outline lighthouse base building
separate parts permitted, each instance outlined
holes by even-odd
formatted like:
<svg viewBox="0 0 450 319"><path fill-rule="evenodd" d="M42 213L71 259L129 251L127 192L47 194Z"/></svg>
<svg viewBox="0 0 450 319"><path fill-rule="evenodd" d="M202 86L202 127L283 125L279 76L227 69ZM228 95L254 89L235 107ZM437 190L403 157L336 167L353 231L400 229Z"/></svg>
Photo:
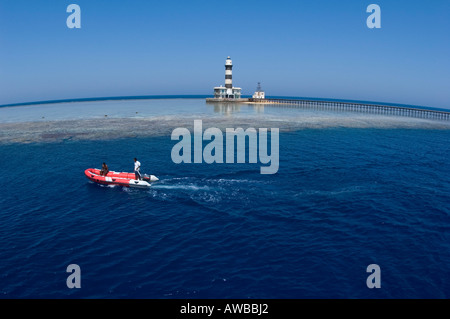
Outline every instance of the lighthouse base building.
<svg viewBox="0 0 450 319"><path fill-rule="evenodd" d="M232 59L228 56L225 63L225 86L214 87L214 98L206 98L207 102L247 102L249 98L242 98L241 93L242 89L238 87L233 87L232 82Z"/></svg>
<svg viewBox="0 0 450 319"><path fill-rule="evenodd" d="M241 97L241 91L242 89L237 87L233 87L229 89L225 87L221 86L219 87L215 87L214 90L214 98L225 99L240 99Z"/></svg>

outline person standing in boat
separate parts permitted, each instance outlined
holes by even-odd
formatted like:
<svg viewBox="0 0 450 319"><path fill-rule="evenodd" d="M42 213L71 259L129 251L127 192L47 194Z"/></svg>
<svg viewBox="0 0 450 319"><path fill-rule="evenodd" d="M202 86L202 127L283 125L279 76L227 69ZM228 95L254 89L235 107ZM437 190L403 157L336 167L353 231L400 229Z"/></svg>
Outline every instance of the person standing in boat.
<svg viewBox="0 0 450 319"><path fill-rule="evenodd" d="M138 158L134 158L134 167L135 179L137 180L141 180L140 168L141 164L137 159Z"/></svg>
<svg viewBox="0 0 450 319"><path fill-rule="evenodd" d="M108 167L105 162L103 162L101 171L100 172L100 176L107 176L107 175L109 171Z"/></svg>

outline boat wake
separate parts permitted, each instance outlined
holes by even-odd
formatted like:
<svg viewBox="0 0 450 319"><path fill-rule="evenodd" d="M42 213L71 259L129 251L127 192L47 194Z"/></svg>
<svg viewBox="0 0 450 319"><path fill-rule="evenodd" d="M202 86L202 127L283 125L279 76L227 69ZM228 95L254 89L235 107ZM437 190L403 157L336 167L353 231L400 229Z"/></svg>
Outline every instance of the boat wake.
<svg viewBox="0 0 450 319"><path fill-rule="evenodd" d="M197 191L202 190L207 191L211 190L211 188L207 186L187 185L156 185L151 187L154 189L159 189L178 190L186 190Z"/></svg>

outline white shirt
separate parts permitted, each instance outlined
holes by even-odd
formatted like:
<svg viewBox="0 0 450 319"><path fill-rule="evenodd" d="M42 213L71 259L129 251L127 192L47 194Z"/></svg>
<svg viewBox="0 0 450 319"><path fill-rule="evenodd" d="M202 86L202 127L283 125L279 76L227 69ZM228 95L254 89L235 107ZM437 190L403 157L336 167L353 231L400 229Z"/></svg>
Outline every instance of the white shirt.
<svg viewBox="0 0 450 319"><path fill-rule="evenodd" d="M134 168L135 171L139 171L141 164L139 161L136 161L134 165L135 165Z"/></svg>

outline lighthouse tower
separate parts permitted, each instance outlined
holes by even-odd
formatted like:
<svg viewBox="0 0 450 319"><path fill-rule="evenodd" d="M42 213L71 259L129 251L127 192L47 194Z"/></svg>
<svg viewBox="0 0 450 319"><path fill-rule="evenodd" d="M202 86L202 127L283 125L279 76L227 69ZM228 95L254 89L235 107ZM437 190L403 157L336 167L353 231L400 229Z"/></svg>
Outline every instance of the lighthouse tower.
<svg viewBox="0 0 450 319"><path fill-rule="evenodd" d="M225 86L227 89L227 94L229 89L231 95L232 85L232 67L233 67L231 58L228 56L225 63Z"/></svg>
<svg viewBox="0 0 450 319"><path fill-rule="evenodd" d="M207 101L233 101L231 102L245 100L241 98L241 88L237 87L233 87L232 80L232 72L233 64L229 55L225 62L225 87L221 86L218 87L214 87L214 98L207 98Z"/></svg>

